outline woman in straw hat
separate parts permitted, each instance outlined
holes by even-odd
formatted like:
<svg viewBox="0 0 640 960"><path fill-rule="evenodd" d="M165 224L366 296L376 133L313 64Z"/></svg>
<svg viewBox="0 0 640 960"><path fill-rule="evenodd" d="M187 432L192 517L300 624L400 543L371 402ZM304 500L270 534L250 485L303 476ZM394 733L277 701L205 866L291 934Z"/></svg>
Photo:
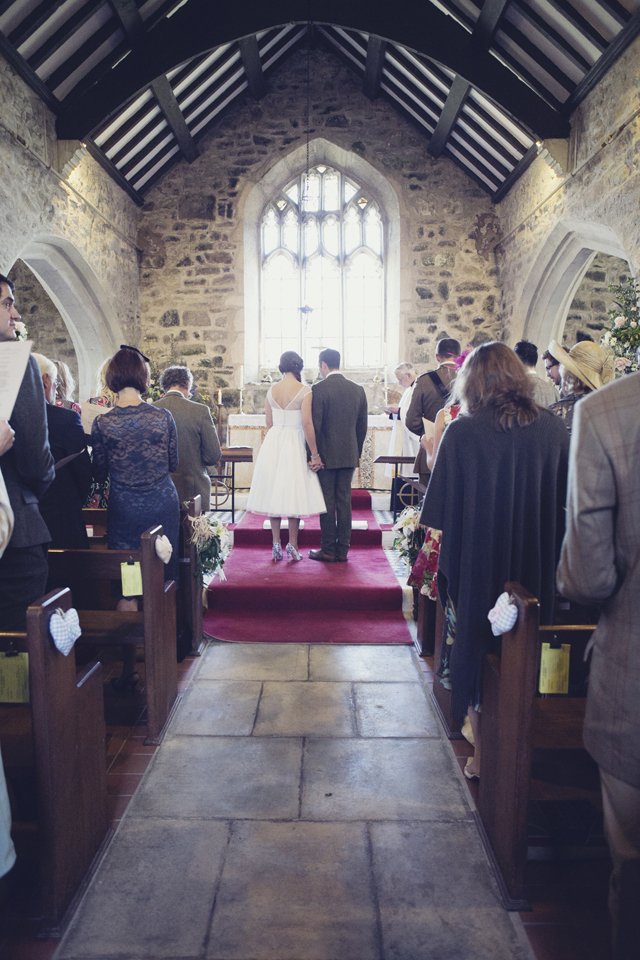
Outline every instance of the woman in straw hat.
<svg viewBox="0 0 640 960"><path fill-rule="evenodd" d="M599 345L590 341L580 341L568 352L554 340L549 345L549 353L560 362L561 390L561 399L548 407L549 411L563 419L570 434L571 432L574 408L578 400L612 380L614 376L613 358Z"/></svg>

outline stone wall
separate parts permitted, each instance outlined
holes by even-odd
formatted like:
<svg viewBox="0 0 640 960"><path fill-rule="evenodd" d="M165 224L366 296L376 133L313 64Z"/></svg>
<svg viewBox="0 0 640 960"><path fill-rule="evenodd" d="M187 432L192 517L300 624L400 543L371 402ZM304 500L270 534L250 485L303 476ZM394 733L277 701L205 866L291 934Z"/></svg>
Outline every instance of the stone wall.
<svg viewBox="0 0 640 960"><path fill-rule="evenodd" d="M630 275L628 263L615 257L600 253L593 260L570 306L563 336L564 344L570 347L577 342L579 333L589 334L596 342L600 340L604 326L609 319L607 311L613 307L613 297L608 285L623 283Z"/></svg>
<svg viewBox="0 0 640 960"><path fill-rule="evenodd" d="M564 177L557 177L542 157L538 157L497 208L503 235L495 247L502 292L502 308L508 328L508 340L513 343L524 333L534 341L562 331L551 330L553 309L564 310L558 299L547 304L548 288L567 286L567 310L581 278L581 262L595 251L614 254L627 260L634 275L640 267L640 232L638 228L638 210L640 206L640 39L636 39L572 115L572 135L569 147L569 173Z"/></svg>
<svg viewBox="0 0 640 960"><path fill-rule="evenodd" d="M8 275L15 284L16 305L28 330L29 338L34 341L33 350L51 359L64 361L70 368L74 379L78 382L78 366L76 353L69 332L61 315L36 277L22 260L17 260Z"/></svg>
<svg viewBox="0 0 640 960"><path fill-rule="evenodd" d="M68 157L79 145L56 142L53 114L0 57L0 101L3 105L0 123L0 202L3 213L0 229L0 272L8 273L19 258L25 261L46 287L63 316L78 355L83 392L90 392L98 365L123 338L135 343L139 337L138 296L138 254L136 243L138 208L87 153L66 179L59 171ZM40 293L32 304L22 296L21 306L28 316L35 302L40 310Z"/></svg>
<svg viewBox="0 0 640 960"><path fill-rule="evenodd" d="M148 192L137 240L142 251L141 310L143 347L161 365L170 359L181 359L192 368L197 383L213 392L221 387L226 407L238 409L239 366L245 362L243 211L247 196L277 162L305 143L305 120L307 63L305 51L294 56L269 77L270 92L258 103L247 98L236 101L230 113L197 143L202 155L190 165L182 161ZM399 360L409 360L426 370L434 364L434 343L443 335L456 337L466 346L502 335L493 245L500 232L496 211L486 194L448 159L434 160L427 152L427 139L382 97L371 103L361 92L361 80L328 52L316 48L311 54L311 101L310 138L319 137L367 161L388 180L397 196L400 212L400 327ZM246 396L245 411L262 410L264 390L257 389ZM369 385L372 406L381 401L381 388Z"/></svg>

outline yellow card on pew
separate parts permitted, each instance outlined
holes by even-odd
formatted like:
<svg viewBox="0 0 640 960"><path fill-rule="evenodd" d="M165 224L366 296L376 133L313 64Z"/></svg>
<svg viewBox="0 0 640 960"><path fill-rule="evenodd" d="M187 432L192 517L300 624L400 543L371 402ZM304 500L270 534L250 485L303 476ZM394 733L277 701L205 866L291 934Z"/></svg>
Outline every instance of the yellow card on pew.
<svg viewBox="0 0 640 960"><path fill-rule="evenodd" d="M551 647L549 643L542 643L539 690L540 694L568 694L569 682L570 644L562 644L560 648L555 649Z"/></svg>
<svg viewBox="0 0 640 960"><path fill-rule="evenodd" d="M29 689L28 653L9 654L0 653L0 703L26 703L30 702Z"/></svg>
<svg viewBox="0 0 640 960"><path fill-rule="evenodd" d="M130 563L126 562L121 564L121 570L122 588L123 596L128 597L141 595L143 591L140 562L136 562Z"/></svg>

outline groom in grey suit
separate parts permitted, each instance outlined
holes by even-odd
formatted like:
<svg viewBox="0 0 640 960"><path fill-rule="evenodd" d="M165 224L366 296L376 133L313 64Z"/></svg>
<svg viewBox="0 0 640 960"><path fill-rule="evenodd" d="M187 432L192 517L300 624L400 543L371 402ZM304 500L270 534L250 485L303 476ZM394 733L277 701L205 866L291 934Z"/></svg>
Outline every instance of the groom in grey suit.
<svg viewBox="0 0 640 960"><path fill-rule="evenodd" d="M350 544L351 532L351 484L353 472L359 461L367 431L368 410L366 397L363 387L348 379L339 372L341 355L337 350L325 349L319 353L319 369L322 380L312 386L312 416L321 467L318 476L328 512L320 515L321 537L321 549L309 551L309 558L323 562L346 562Z"/></svg>
<svg viewBox="0 0 640 960"><path fill-rule="evenodd" d="M178 470L171 475L181 503L200 493L202 512L210 510L211 482L206 468L217 464L220 459L221 451L218 436L208 406L188 399L194 380L188 367L175 365L165 369L160 378L160 385L165 395L154 404L169 410L175 419L178 441Z"/></svg>

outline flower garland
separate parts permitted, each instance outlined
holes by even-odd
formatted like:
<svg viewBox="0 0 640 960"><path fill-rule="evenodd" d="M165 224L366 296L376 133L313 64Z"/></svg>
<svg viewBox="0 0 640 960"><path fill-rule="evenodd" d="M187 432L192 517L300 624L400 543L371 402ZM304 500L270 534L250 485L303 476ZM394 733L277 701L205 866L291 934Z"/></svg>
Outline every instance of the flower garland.
<svg viewBox="0 0 640 960"><path fill-rule="evenodd" d="M601 338L601 345L615 354L614 364L617 376L638 370L638 349L640 345L640 311L639 293L636 279L631 277L623 284L609 284L609 289L615 296L616 307L609 310L610 326Z"/></svg>
<svg viewBox="0 0 640 960"><path fill-rule="evenodd" d="M227 580L222 568L231 550L231 539L227 526L220 521L209 516L202 515L191 519L191 541L197 548L197 568L194 575L204 582L205 578L209 583L216 575L222 580Z"/></svg>
<svg viewBox="0 0 640 960"><path fill-rule="evenodd" d="M399 550L400 557L408 561L409 565L413 566L424 541L425 535L425 528L420 525L420 507L409 506L403 510L393 528L395 535L393 547Z"/></svg>

